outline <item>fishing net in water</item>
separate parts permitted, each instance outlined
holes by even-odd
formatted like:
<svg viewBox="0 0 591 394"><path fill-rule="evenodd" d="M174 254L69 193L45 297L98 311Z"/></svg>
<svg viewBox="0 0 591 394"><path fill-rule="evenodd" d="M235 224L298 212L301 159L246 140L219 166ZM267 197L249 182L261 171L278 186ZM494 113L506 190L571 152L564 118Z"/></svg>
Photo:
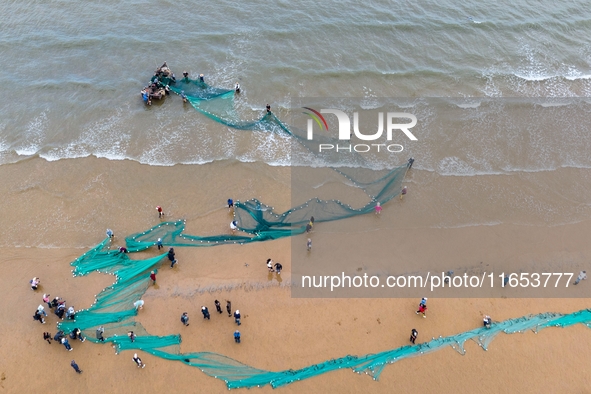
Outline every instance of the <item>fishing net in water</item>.
<svg viewBox="0 0 591 394"><path fill-rule="evenodd" d="M100 342L95 332L100 327L104 328L104 342L112 344L117 352L125 350L142 350L155 356L184 363L198 368L208 375L223 380L229 388L251 387L267 385L278 387L343 368L370 375L377 380L385 366L406 358L421 355L449 346L464 354L465 341L474 340L485 350L498 333L513 333L528 330L538 331L546 327L565 327L577 324L591 325L591 310L584 310L567 315L549 313L508 320L494 324L488 329L483 327L448 337L441 337L421 344L405 346L382 352L358 357L349 355L299 369L274 372L255 368L219 354L207 352L180 353L181 335L153 336L135 319L137 313L134 303L142 298L148 287L150 272L158 270L166 254L144 259L132 259L138 252L154 246L159 238L166 246L212 246L233 243L246 243L276 239L302 233L311 216L318 222L337 220L373 212L376 202L385 203L400 193L400 187L407 168L403 166L381 172L364 169L363 159L358 156L355 168L334 168L349 184L365 192L369 201L358 209L338 200L323 200L315 198L281 213L274 212L272 207L255 199L235 203L235 213L239 228L247 235L231 235L201 236L185 234L185 221L162 223L147 230L126 237L127 254L111 249L108 238L72 262L74 277L99 272L114 275L115 282L100 293L91 307L76 312L75 319L61 322L57 326L67 334L77 327L90 342ZM227 126L244 129L256 129L286 132L311 152L315 151L301 131L288 128L271 113L251 122L240 121L233 112L229 100L233 97L234 91L211 87L203 82L188 80L177 81L170 89L177 93L184 91L192 105L201 113ZM132 330L136 336L133 342L126 334Z"/></svg>

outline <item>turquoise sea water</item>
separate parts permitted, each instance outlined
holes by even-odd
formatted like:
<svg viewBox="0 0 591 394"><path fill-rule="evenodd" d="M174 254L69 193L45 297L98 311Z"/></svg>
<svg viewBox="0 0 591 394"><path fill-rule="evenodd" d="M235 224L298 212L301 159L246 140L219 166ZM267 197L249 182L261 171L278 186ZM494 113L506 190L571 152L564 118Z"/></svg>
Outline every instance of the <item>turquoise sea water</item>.
<svg viewBox="0 0 591 394"><path fill-rule="evenodd" d="M5 96L0 105L0 163L15 162L37 154L49 160L93 155L113 159L127 158L149 164L201 163L234 158L243 161L262 161L276 165L290 165L285 153L290 142L281 136L252 134L224 128L183 107L176 96L150 108L145 108L138 95L156 67L166 60L178 76L185 69L193 75L204 73L209 84L230 88L239 80L244 92L235 104L244 119L257 118L268 101L278 116L287 120L292 97L583 97L591 94L591 46L586 38L591 32L591 16L584 2L519 2L481 3L425 2L351 1L329 2L234 2L146 1L86 3L55 1L7 1L0 3L0 67ZM438 171L458 155L452 149L426 157L431 148L416 146L411 154L422 157L419 168ZM491 164L489 169L461 156L465 173L500 172L499 158L483 157ZM506 168L523 168L532 171L544 168L534 148L529 163L511 163L512 156L502 157ZM552 163L551 167L591 165L588 161L572 161L578 152ZM264 152L241 148L243 140L254 139L271 147ZM496 135L501 131L482 125L483 134ZM440 136L436 134L428 143L436 144Z"/></svg>

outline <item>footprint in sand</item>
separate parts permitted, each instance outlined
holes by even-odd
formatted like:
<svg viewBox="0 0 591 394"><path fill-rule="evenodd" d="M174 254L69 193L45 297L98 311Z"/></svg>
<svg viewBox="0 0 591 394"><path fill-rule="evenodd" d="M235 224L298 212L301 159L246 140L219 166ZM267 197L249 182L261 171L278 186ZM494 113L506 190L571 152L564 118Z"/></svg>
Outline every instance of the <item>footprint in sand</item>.
<svg viewBox="0 0 591 394"><path fill-rule="evenodd" d="M377 318L378 325L379 324L381 324L381 322L380 318Z"/></svg>

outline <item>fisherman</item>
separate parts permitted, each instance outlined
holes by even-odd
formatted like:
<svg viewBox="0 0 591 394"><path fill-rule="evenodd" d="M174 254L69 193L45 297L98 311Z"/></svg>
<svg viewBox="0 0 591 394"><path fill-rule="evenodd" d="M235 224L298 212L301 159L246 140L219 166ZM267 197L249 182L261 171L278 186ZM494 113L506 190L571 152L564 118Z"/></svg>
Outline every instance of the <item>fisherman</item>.
<svg viewBox="0 0 591 394"><path fill-rule="evenodd" d="M40 282L40 279L36 277L35 277L30 281L31 287L31 288L33 291L37 290Z"/></svg>
<svg viewBox="0 0 591 394"><path fill-rule="evenodd" d="M413 328L411 332L410 340L414 345L415 343L415 341L418 335L418 331L417 330Z"/></svg>
<svg viewBox="0 0 591 394"><path fill-rule="evenodd" d="M184 311L181 317L181 322L186 326L190 325L189 324L189 320L188 313Z"/></svg>
<svg viewBox="0 0 591 394"><path fill-rule="evenodd" d="M581 271L578 276L576 280L573 284L576 285L582 280L586 280L587 278L586 271Z"/></svg>
<svg viewBox="0 0 591 394"><path fill-rule="evenodd" d="M240 88L240 84L237 82L236 81L235 87L235 91L236 93L240 93L241 89Z"/></svg>
<svg viewBox="0 0 591 394"><path fill-rule="evenodd" d="M76 314L75 310L73 306L70 306L66 312L66 317L71 320L75 320L75 314Z"/></svg>
<svg viewBox="0 0 591 394"><path fill-rule="evenodd" d="M133 358L132 358L135 363L137 364L138 368L144 368L145 366L145 365L142 361L138 356L137 354L138 353L134 354Z"/></svg>
<svg viewBox="0 0 591 394"><path fill-rule="evenodd" d="M274 264L275 269L278 275L282 274L281 273L282 267L282 265L278 262Z"/></svg>
<svg viewBox="0 0 591 394"><path fill-rule="evenodd" d="M75 340L78 339L82 342L84 342L86 339L82 334L80 329L78 328L74 328L70 333L69 335L71 339Z"/></svg>
<svg viewBox="0 0 591 394"><path fill-rule="evenodd" d="M168 252L167 256L168 258L171 262L171 267L172 269L177 262L178 262L176 258L175 257L175 253L173 248L171 247Z"/></svg>
<svg viewBox="0 0 591 394"><path fill-rule="evenodd" d="M207 307L206 306L202 306L201 310L203 315L204 320L206 317L209 321L210 319L210 314Z"/></svg>
<svg viewBox="0 0 591 394"><path fill-rule="evenodd" d="M104 333L104 328L105 327L101 326L96 330L96 337L98 341L105 342L105 339L103 335Z"/></svg>

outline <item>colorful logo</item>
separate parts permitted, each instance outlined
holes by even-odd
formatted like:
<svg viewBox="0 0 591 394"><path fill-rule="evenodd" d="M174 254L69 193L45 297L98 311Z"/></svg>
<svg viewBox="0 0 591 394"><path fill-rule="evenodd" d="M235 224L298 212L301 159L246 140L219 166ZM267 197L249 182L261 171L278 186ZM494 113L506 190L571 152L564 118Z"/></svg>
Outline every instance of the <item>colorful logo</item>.
<svg viewBox="0 0 591 394"><path fill-rule="evenodd" d="M321 113L311 108L307 107L303 107L303 108L308 110L312 112L313 113L307 112L302 112L305 114L311 117L319 126L321 130L325 128L327 132L328 131L328 127L327 123L325 119L321 114Z"/></svg>

